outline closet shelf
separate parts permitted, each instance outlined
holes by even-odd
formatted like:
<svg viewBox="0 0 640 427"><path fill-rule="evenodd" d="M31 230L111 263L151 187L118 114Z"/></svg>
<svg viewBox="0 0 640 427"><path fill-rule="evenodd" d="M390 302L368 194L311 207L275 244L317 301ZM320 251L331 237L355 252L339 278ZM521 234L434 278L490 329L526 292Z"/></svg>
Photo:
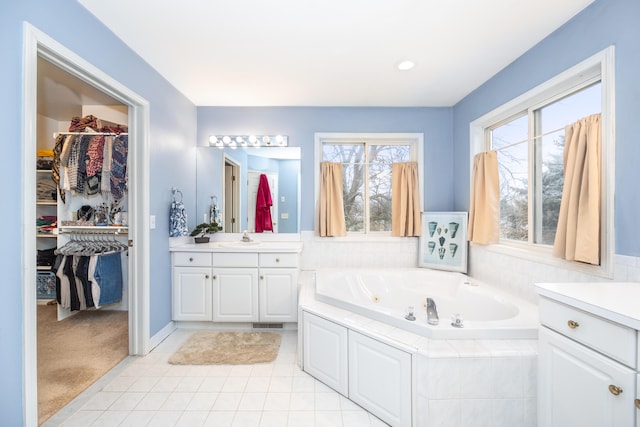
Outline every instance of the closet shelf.
<svg viewBox="0 0 640 427"><path fill-rule="evenodd" d="M49 205L53 206L57 205L57 201L53 200L37 200L36 203L38 205Z"/></svg>
<svg viewBox="0 0 640 427"><path fill-rule="evenodd" d="M57 230L58 234L82 233L91 234L128 234L128 226L59 226Z"/></svg>

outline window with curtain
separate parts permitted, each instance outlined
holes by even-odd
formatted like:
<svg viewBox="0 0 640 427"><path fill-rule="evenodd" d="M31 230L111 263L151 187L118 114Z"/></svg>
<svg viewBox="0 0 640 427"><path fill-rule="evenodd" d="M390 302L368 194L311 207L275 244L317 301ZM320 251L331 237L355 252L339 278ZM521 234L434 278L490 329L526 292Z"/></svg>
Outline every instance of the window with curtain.
<svg viewBox="0 0 640 427"><path fill-rule="evenodd" d="M586 86L543 105L528 109L502 123L488 128L487 136L490 148L497 151L500 186L500 238L543 245L553 245L557 225L563 186L563 162L565 127L584 117L601 112L601 86L599 82Z"/></svg>
<svg viewBox="0 0 640 427"><path fill-rule="evenodd" d="M418 138L399 137L395 138L385 134L370 134L366 136L358 134L323 134L317 141L320 158L318 162L342 163L343 179L343 202L346 226L348 235L377 234L390 234L392 229L392 164L401 162L418 161Z"/></svg>
<svg viewBox="0 0 640 427"><path fill-rule="evenodd" d="M613 112L614 98L613 81L607 77L614 75L613 47L599 53L471 123L471 157L482 151L493 150L497 151L500 194L500 243L493 249L507 253L516 253L521 257L608 277L612 276L613 246L613 216L613 166ZM565 134L567 127L595 114L600 116L602 125L599 168L601 172L600 215L600 233L598 237L601 257L600 261L589 265L579 262L559 261L552 256L563 196L565 170Z"/></svg>

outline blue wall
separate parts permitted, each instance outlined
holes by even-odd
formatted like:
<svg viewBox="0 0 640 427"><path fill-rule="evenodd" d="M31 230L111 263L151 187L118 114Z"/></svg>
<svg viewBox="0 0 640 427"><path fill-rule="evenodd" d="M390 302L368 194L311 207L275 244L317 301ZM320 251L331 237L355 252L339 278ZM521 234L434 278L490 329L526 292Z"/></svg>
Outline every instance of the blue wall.
<svg viewBox="0 0 640 427"><path fill-rule="evenodd" d="M22 210L21 179L32 171L23 171L21 158L22 140L22 69L23 21L28 22L150 102L151 106L150 195L150 212L156 215L157 229L150 231L150 257L152 264L150 275L151 336L170 321L170 258L168 250L168 212L171 186L179 186L185 193L185 199L192 202L187 207L192 213L195 209L195 146L196 110L194 105L189 101L74 0L23 0L0 2L0 55L2 59L0 70L0 115L3 119L3 135L1 139L0 180L5 183L3 190L3 208L0 212L0 221L4 226L2 242L3 308L0 312L0 340L2 347L0 354L0 410L3 426L19 426L23 424L23 407L22 303L21 287L24 279L21 272L22 258L22 222L27 228L34 225L34 218L23 218Z"/></svg>
<svg viewBox="0 0 640 427"><path fill-rule="evenodd" d="M460 102L454 108L454 157L463 161L453 163L455 171L455 192L454 209L467 211L469 200L469 123L481 116L611 45L615 45L615 80L616 90L615 133L616 137L615 176L615 229L616 253L631 256L640 256L640 233L637 226L640 209L640 199L637 188L640 177L638 166L640 162L640 133L637 128L640 115L640 26L640 0L596 0L593 4L511 64Z"/></svg>
<svg viewBox="0 0 640 427"><path fill-rule="evenodd" d="M314 133L319 132L419 132L424 134L424 172L425 176L424 197L425 210L451 210L453 203L453 188L452 147L450 143L452 139L452 108L382 108L278 107L198 107L198 144L205 144L210 134L279 134L288 135L290 146L301 147L301 230L313 230L315 204L314 197Z"/></svg>

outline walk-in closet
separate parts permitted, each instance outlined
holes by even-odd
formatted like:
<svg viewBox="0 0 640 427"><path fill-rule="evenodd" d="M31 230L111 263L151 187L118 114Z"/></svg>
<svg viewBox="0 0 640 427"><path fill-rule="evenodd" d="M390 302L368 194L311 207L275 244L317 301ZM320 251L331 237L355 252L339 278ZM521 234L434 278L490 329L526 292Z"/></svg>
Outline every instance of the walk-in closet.
<svg viewBox="0 0 640 427"><path fill-rule="evenodd" d="M36 213L35 217L37 256L37 292L32 298L37 307L38 418L40 425L129 354L129 253L129 216L128 107L43 58L38 58L37 134Z"/></svg>

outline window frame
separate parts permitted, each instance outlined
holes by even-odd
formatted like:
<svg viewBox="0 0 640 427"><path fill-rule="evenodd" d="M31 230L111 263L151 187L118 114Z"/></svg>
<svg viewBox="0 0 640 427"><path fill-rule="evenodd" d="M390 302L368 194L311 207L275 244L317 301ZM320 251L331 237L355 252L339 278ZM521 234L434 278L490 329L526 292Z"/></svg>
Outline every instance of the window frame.
<svg viewBox="0 0 640 427"><path fill-rule="evenodd" d="M529 115L529 139L533 137L533 119L529 111L534 111L559 99L599 81L601 85L602 149L602 176L600 250L601 254L599 266L560 259L552 256L552 246L532 243L533 233L529 233L529 241L525 242L503 239L497 244L486 246L489 250L583 273L609 278L613 278L614 244L615 139L614 128L615 113L614 58L614 47L611 46L596 54L488 113L470 123L470 181L472 177L473 159L476 154L490 149L490 130L519 116ZM534 186L534 190L529 191L529 224L534 224L534 206L532 199L536 190L531 164L535 154L529 147L529 183Z"/></svg>
<svg viewBox="0 0 640 427"><path fill-rule="evenodd" d="M361 144L365 143L381 145L410 145L412 154L411 161L416 161L418 165L420 203L421 213L424 209L423 200L423 165L424 161L423 148L424 135L420 133L344 133L323 132L314 134L315 146L314 177L315 205L318 206L319 190L320 164L323 160L323 144ZM347 232L347 236L332 239L363 240L383 240L400 238L391 236L391 231L370 231L368 207L368 195L366 191L368 187L368 180L365 180L365 192L366 196L365 210L367 219L364 232ZM317 235L319 221L317 209L314 218L314 230Z"/></svg>

